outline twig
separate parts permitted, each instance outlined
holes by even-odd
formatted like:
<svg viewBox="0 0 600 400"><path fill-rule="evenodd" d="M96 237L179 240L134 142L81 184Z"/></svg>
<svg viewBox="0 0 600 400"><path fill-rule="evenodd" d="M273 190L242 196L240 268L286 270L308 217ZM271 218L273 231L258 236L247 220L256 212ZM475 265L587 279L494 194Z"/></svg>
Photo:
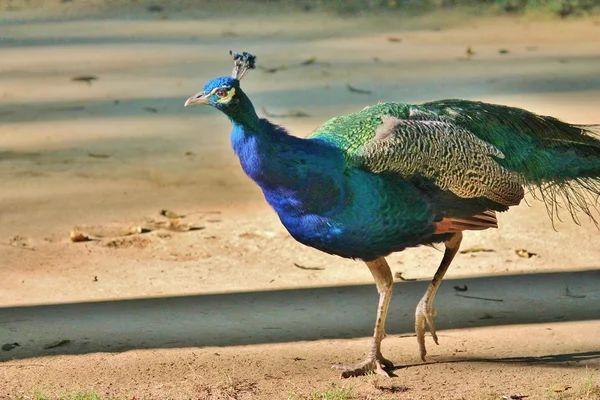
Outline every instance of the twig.
<svg viewBox="0 0 600 400"><path fill-rule="evenodd" d="M264 107L263 106L262 110L265 115L270 118L288 118L292 117L293 118L307 117L311 116L307 113L303 111L299 110L290 110L289 112L280 114L275 114L270 112Z"/></svg>
<svg viewBox="0 0 600 400"><path fill-rule="evenodd" d="M399 271L397 271L394 275L394 277L402 280L403 281L415 281L418 279L414 278L404 278L403 276L403 272Z"/></svg>
<svg viewBox="0 0 600 400"><path fill-rule="evenodd" d="M110 157L110 155L109 154L105 154L97 153L88 152L88 156L94 158L100 158L105 159Z"/></svg>
<svg viewBox="0 0 600 400"><path fill-rule="evenodd" d="M307 267L300 265L296 263L293 263L294 266L300 269L305 270L323 270L326 268L316 267Z"/></svg>
<svg viewBox="0 0 600 400"><path fill-rule="evenodd" d="M42 348L45 349L50 349L63 346L68 344L72 341L69 339L62 339L46 345Z"/></svg>
<svg viewBox="0 0 600 400"><path fill-rule="evenodd" d="M481 297L475 296L465 295L457 293L454 295L456 296L473 299L483 300L488 301L501 302L505 301L502 299L498 299Z"/></svg>
<svg viewBox="0 0 600 400"><path fill-rule="evenodd" d="M285 64L275 67L267 67L259 66L257 67L267 73L274 73L287 70L316 64L320 64L327 67L331 67L331 64L326 62L317 62L317 57L312 57L298 63L289 64Z"/></svg>
<svg viewBox="0 0 600 400"><path fill-rule="evenodd" d="M84 82L90 85L91 85L92 81L98 80L98 77L91 75L82 75L78 76L75 76L71 78L71 81L78 82Z"/></svg>
<svg viewBox="0 0 600 400"><path fill-rule="evenodd" d="M494 249L490 249L479 247L473 247L475 248L471 248L460 251L458 252L461 254L477 253L484 252L495 252L495 250Z"/></svg>
<svg viewBox="0 0 600 400"><path fill-rule="evenodd" d="M346 87L349 91L354 93L361 94L372 94L373 92L373 91L365 89L356 88L349 84L347 84Z"/></svg>

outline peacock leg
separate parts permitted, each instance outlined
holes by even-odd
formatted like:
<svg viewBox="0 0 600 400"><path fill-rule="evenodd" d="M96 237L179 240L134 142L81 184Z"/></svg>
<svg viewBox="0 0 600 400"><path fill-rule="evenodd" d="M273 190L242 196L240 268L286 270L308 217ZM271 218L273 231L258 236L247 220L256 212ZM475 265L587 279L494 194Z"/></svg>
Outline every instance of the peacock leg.
<svg viewBox="0 0 600 400"><path fill-rule="evenodd" d="M379 300L373 338L371 343L369 352L365 361L356 365L334 365L333 368L342 370L342 378L352 377L365 375L372 372L389 377L389 375L383 368L393 368L393 363L383 357L381 353L381 343L385 336L385 322L392 294L393 282L391 271L385 259L381 257L373 261L366 262L375 280L379 296Z"/></svg>
<svg viewBox="0 0 600 400"><path fill-rule="evenodd" d="M425 362L426 351L425 340L426 324L435 343L438 344L438 340L433 319L437 315L436 311L432 306L436 293L448 268L459 249L462 238L462 233L458 232L452 236L449 240L445 242L445 252L442 260L427 290L422 298L417 305L415 315L415 329L419 346L421 359Z"/></svg>

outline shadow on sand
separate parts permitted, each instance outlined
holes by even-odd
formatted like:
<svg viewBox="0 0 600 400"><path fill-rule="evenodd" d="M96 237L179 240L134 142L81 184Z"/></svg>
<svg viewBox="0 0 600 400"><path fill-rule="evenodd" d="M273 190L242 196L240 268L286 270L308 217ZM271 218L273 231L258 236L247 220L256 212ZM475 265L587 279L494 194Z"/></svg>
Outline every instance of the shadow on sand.
<svg viewBox="0 0 600 400"><path fill-rule="evenodd" d="M46 355L128 351L132 349L225 346L361 337L371 335L377 298L374 285L313 288L126 300L0 308L0 336L2 343L17 342L21 345L10 351L0 351L0 360L18 359ZM438 312L437 329L450 329L533 323L600 320L600 269L577 272L545 273L445 280L436 299ZM414 326L414 307L426 288L428 282L405 282L396 284L387 329L389 335L412 334ZM507 359L502 362L557 362L584 357L598 357L598 351L589 354L553 355L528 360L524 358ZM71 340L66 345L45 350L44 345L64 339ZM468 286L468 292L456 292L452 286ZM456 294L473 296L487 299L460 297ZM600 335L600 330L589 335Z"/></svg>

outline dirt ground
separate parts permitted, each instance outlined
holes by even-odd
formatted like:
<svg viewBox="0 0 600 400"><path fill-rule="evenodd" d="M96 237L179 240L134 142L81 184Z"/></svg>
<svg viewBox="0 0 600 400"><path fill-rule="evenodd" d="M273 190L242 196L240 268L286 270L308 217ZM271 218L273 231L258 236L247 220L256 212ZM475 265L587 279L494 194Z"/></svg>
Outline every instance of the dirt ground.
<svg viewBox="0 0 600 400"><path fill-rule="evenodd" d="M600 232L585 217L578 226L566 216L553 227L542 204L532 200L500 216L500 230L466 234L462 249L483 248L490 251L459 254L437 296L439 347L428 338L429 362L420 362L413 332L414 310L441 258L441 251L427 247L390 256L392 269L415 281L397 281L383 353L397 364L394 378L367 377L341 380L330 364L361 360L371 333L378 294L363 263L327 256L291 240L252 182L243 174L229 146L229 121L212 108L183 108L184 101L211 78L230 73L229 48L255 52L263 68L288 67L276 72L258 70L245 77L244 88L260 111L302 136L329 118L385 100L412 102L458 97L512 105L578 123L600 123L600 18L569 21L493 20L453 15L413 19L390 15L341 17L315 12L283 12L240 5L221 10L216 2L149 9L150 3L114 1L110 10L92 2L12 2L0 2L0 330L0 344L19 343L18 347L0 351L0 399L15 399L41 389L50 395L93 389L105 398L150 399L306 399L346 387L353 399L498 399L502 398L553 399L600 398L593 386L600 385ZM92 240L75 244L68 238L74 229ZM162 209L184 216L176 221L160 215ZM514 251L521 248L538 255L522 259ZM351 92L347 85L370 92ZM466 294L452 288L467 285Z"/></svg>

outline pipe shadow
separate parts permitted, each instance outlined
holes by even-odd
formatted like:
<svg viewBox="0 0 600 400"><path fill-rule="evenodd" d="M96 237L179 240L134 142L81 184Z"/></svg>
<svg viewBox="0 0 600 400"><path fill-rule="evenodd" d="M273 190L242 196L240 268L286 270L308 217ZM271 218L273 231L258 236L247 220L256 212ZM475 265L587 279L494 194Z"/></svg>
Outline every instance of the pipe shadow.
<svg viewBox="0 0 600 400"><path fill-rule="evenodd" d="M120 352L134 349L225 346L364 337L372 332L377 295L374 285L311 288L124 300L0 308L0 336L2 343L18 342L20 346L10 351L0 351L0 360L17 359L56 354L81 354L97 352ZM600 269L576 272L542 273L446 280L436 298L438 313L436 324L439 330L519 324L595 320L600 320ZM428 281L396 283L387 329L389 335L412 333L414 328L414 307L426 289ZM456 296L454 286L468 285L468 295L497 301ZM43 348L49 343L69 339L66 345L48 349ZM600 336L600 332L590 334Z"/></svg>

